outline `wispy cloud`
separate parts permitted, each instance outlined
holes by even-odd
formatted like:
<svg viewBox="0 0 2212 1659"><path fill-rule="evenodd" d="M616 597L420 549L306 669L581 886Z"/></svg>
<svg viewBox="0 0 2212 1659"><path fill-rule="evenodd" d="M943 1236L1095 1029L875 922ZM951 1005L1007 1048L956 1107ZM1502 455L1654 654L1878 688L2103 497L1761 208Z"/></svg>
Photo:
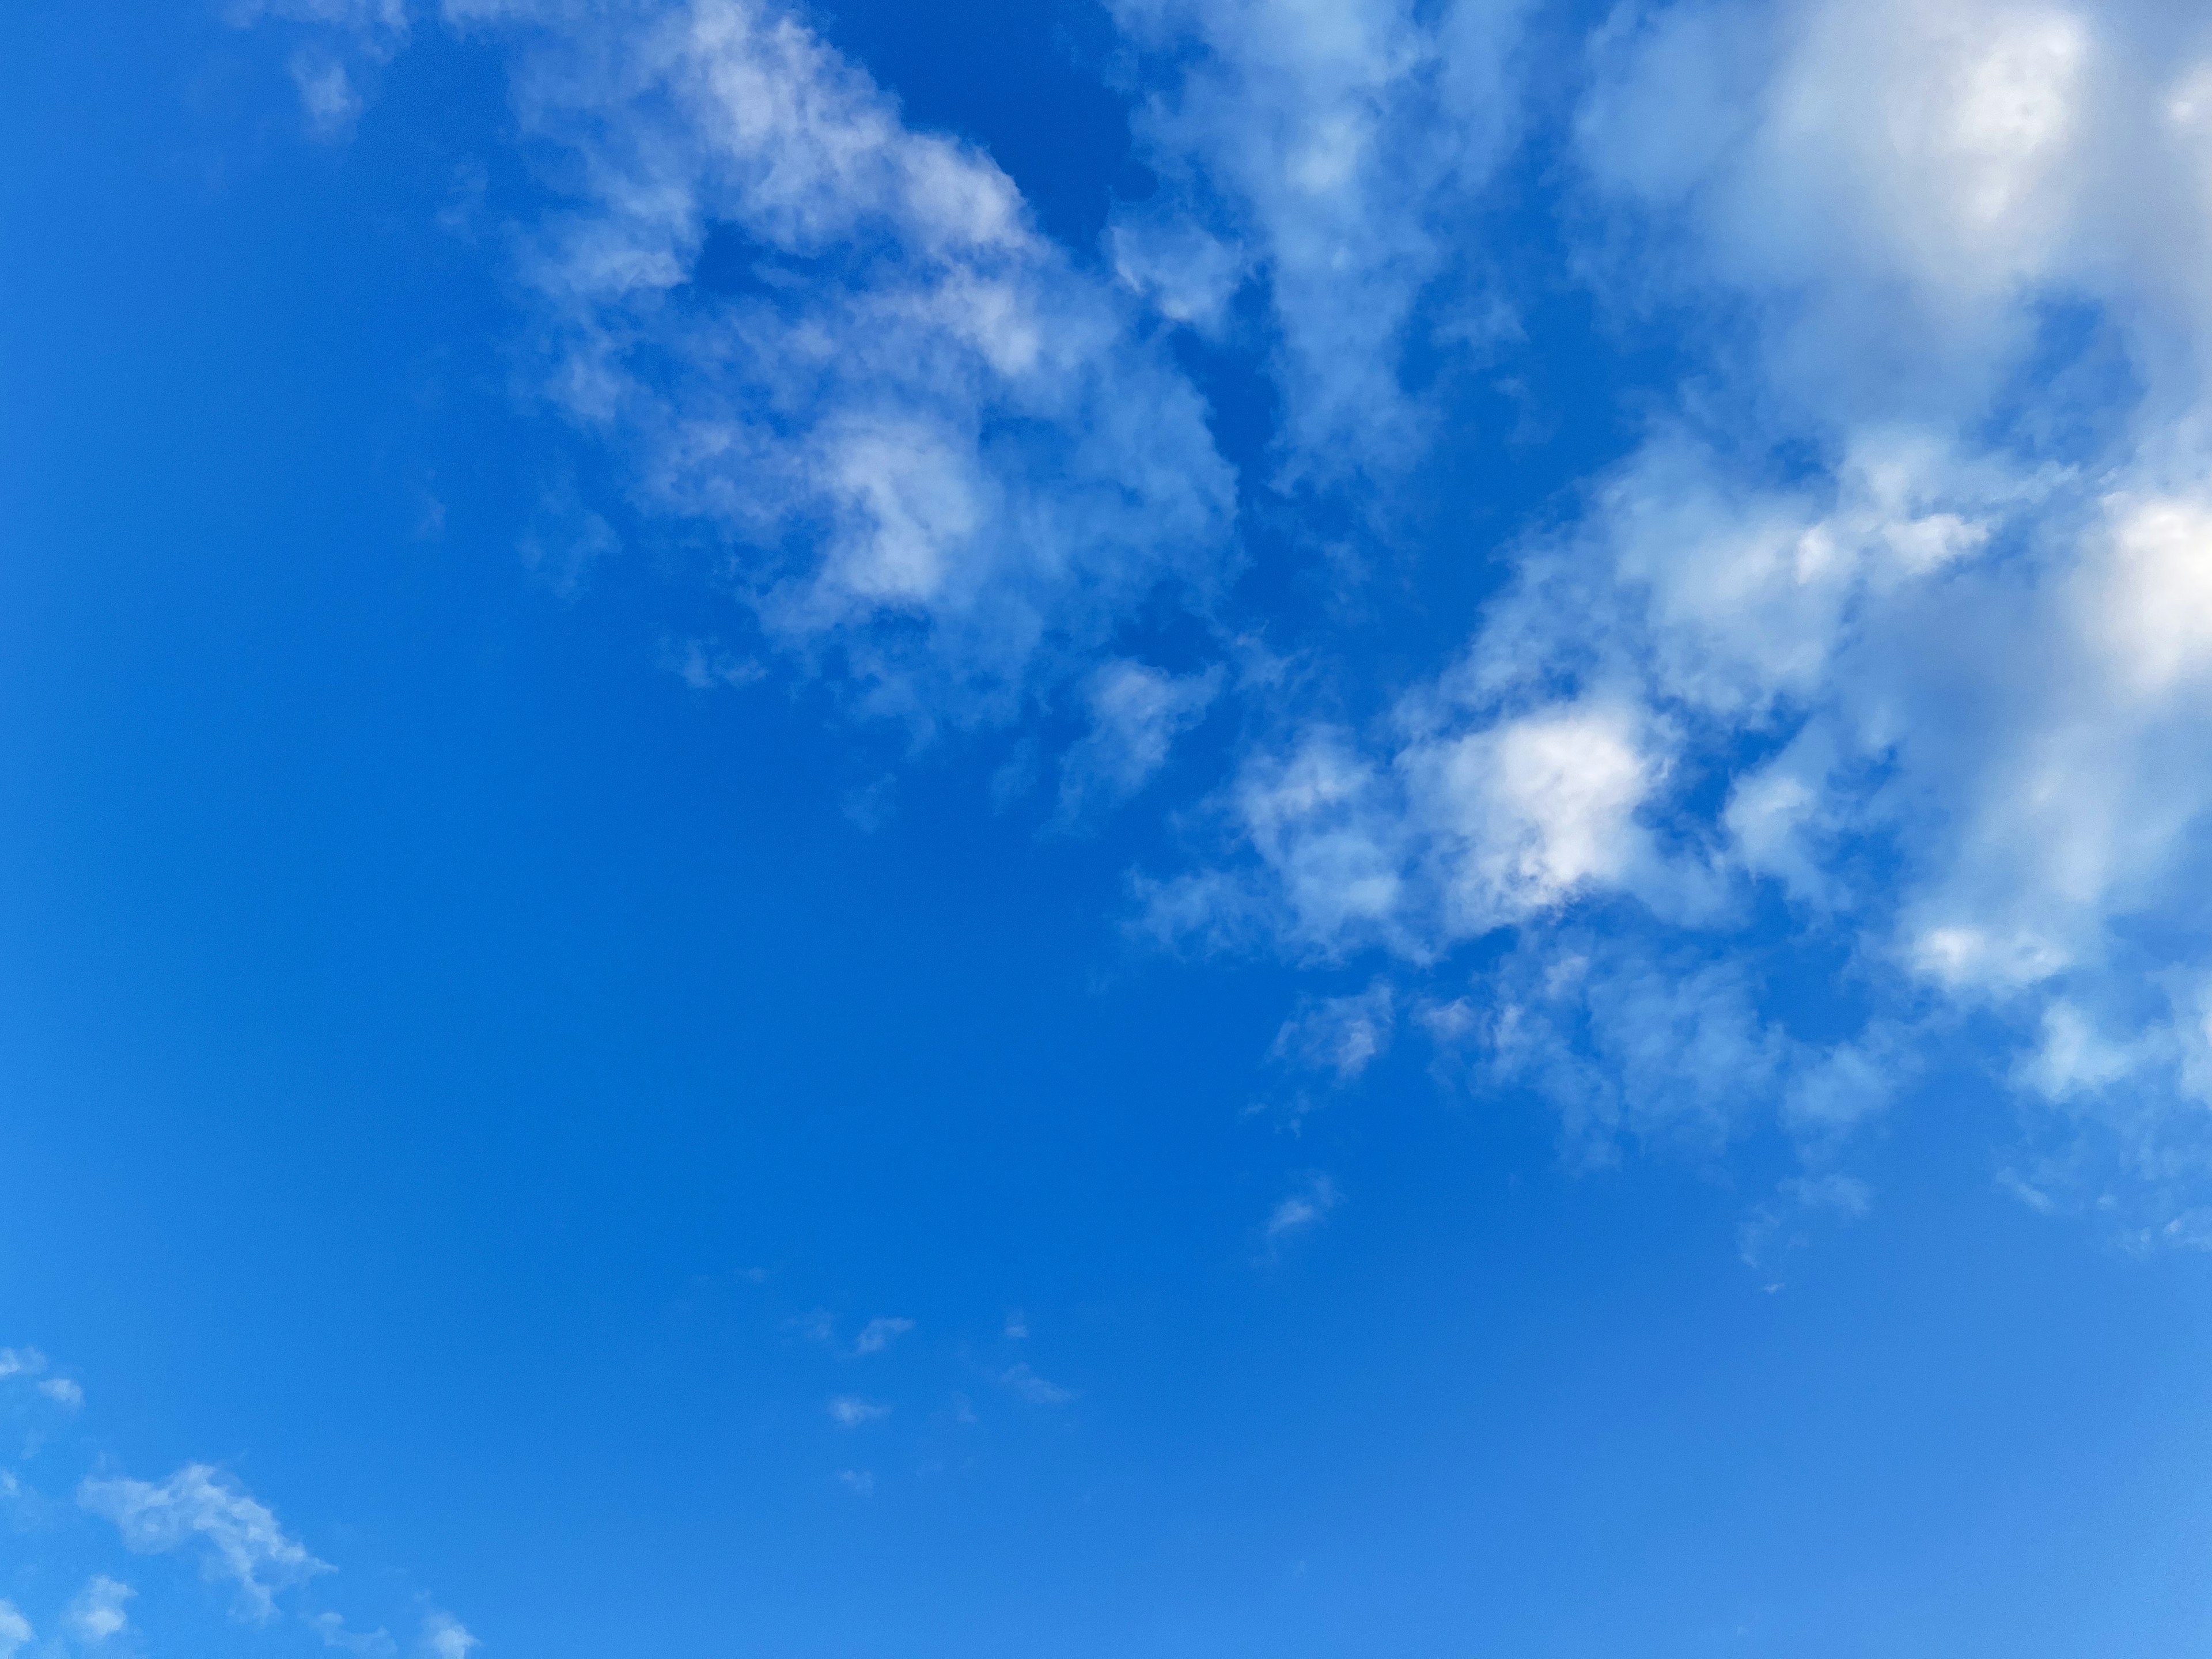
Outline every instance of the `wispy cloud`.
<svg viewBox="0 0 2212 1659"><path fill-rule="evenodd" d="M1271 1056L1279 1062L1332 1073L1339 1083L1350 1083L1390 1047L1395 1025L1397 994L1386 980L1377 980L1364 991L1349 995L1308 1000L1279 1029L1270 1048Z"/></svg>
<svg viewBox="0 0 2212 1659"><path fill-rule="evenodd" d="M1157 934L1328 962L1382 951L1419 1006L1467 1010L1454 1032L1591 1132L1723 1142L1752 1113L1778 1118L1807 1147L1808 1178L1913 1074L1926 1034L1967 1012L2011 1034L1991 1068L2063 1133L2085 1191L2124 1187L2153 1215L2185 1205L2212 1172L2201 1106L2212 1097L2212 950L2194 897L2212 798L2212 585L2205 580L2212 362L2211 25L2168 37L2161 9L1791 1L1637 8L1600 35L1577 130L1601 295L1626 319L1657 313L1710 361L1693 402L1585 487L1578 523L1522 540L1512 580L1460 654L1369 726L1310 718L1254 750L1212 804L1225 856L1140 890ZM1758 981L1763 893L1788 906L1809 950L1839 932L1851 941L1862 1024L1841 1041L1808 1045L1781 1023ZM1511 940L1506 963L1466 1000L1437 967L1474 939ZM1747 360L1698 319L1720 314L1753 343Z"/></svg>
<svg viewBox="0 0 2212 1659"><path fill-rule="evenodd" d="M847 1395L832 1397L827 1403L826 1410L833 1421L843 1427L851 1428L883 1419L890 1414L890 1407L856 1395Z"/></svg>
<svg viewBox="0 0 2212 1659"><path fill-rule="evenodd" d="M1462 645L1370 715L1281 689L1200 813L1214 849L1139 880L1145 929L1177 944L1386 964L1369 1005L1310 1001L1284 1029L1279 1055L1354 1077L1412 1008L1449 1048L1554 1103L1586 1152L1628 1139L1723 1145L1763 1113L1798 1139L1811 1182L1911 1075L1931 1031L1965 1014L2002 1034L1990 1067L2067 1145L2023 1189L2126 1188L2163 1239L2212 1176L2212 940L2195 895L2212 803L2212 26L2151 0L2089 7L1997 0L1684 0L1623 8L1592 35L1560 155L1555 231L1613 329L1657 331L1686 369L1652 392L1640 437L1504 550L1510 572ZM448 0L442 16L505 53L526 143L565 165L566 199L514 232L539 391L613 461L629 526L705 531L727 546L737 647L681 651L671 665L702 686L793 663L911 731L1033 720L1017 779L1051 775L1037 714L1083 725L1057 768L1064 827L1153 784L1185 732L1243 690L1205 660L1168 671L1127 636L1164 605L1224 655L1242 553L1234 479L1158 321L1260 351L1282 393L1279 483L1324 487L1406 476L1443 407L1403 371L1409 347L1504 336L1479 224L1523 118L1520 0L1261 6L1246 0L1112 0L1136 148L1160 188L1113 211L1099 264L1046 237L1012 180L978 147L922 128L797 14L757 0L571 6L552 0ZM1753 969L1759 953L1845 941L1859 1025L1811 1043L1779 1017ZM549 582L572 593L617 540L608 512L560 501L528 537ZM298 0L282 15L342 25L372 58L406 36L398 6ZM307 76L302 93L344 119L357 82ZM886 823L888 788L855 794L855 822ZM1315 646L1357 682L1358 641Z"/></svg>
<svg viewBox="0 0 2212 1659"><path fill-rule="evenodd" d="M1306 1176L1272 1209L1262 1230L1262 1244L1270 1259L1293 1239L1317 1227L1340 1203L1340 1194L1334 1180L1327 1175L1316 1173Z"/></svg>
<svg viewBox="0 0 2212 1659"><path fill-rule="evenodd" d="M854 1352L860 1356L882 1352L901 1336L915 1328L915 1321L902 1317L877 1317L869 1321L858 1335L854 1344Z"/></svg>
<svg viewBox="0 0 2212 1659"><path fill-rule="evenodd" d="M1462 0L1433 8L1403 0L1351 0L1331 5L1269 6L1243 0L1109 0L1118 23L1166 79L1146 83L1134 122L1140 153L1164 182L1155 196L1117 211L1109 243L1120 275L1170 318L1212 332L1224 327L1235 291L1249 282L1264 290L1273 326L1273 363L1285 398L1285 475L1333 479L1364 469L1389 473L1413 458L1431 420L1400 375L1424 295L1447 273L1465 272L1474 208L1516 128L1516 95L1504 70L1528 7L1522 0ZM1452 324L1464 334L1477 314L1464 307Z"/></svg>
<svg viewBox="0 0 2212 1659"><path fill-rule="evenodd" d="M1223 675L1218 668L1177 677L1135 661L1115 659L1094 670L1085 683L1084 699L1091 720L1090 732L1070 748L1063 760L1058 821L1064 826L1076 823L1091 810L1116 805L1133 796L1164 767L1175 740L1197 723L1221 690Z"/></svg>
<svg viewBox="0 0 2212 1659"><path fill-rule="evenodd" d="M1070 1403L1078 1396L1076 1391L1056 1384L1038 1375L1028 1363L1018 1363L1002 1373L1000 1382L1025 1403L1043 1407L1056 1407Z"/></svg>
<svg viewBox="0 0 2212 1659"><path fill-rule="evenodd" d="M545 396L621 456L647 514L711 527L750 551L732 568L732 586L770 641L799 659L839 666L866 708L923 726L1006 717L1033 690L1069 678L1152 595L1211 595L1234 564L1230 473L1215 454L1200 398L1112 289L1038 233L1012 181L973 146L905 125L891 100L792 14L757 0L707 0L582 15L568 7L475 0L448 12L514 43L520 117L535 142L575 157L584 192L529 234L522 275L536 297Z"/></svg>
<svg viewBox="0 0 2212 1659"><path fill-rule="evenodd" d="M97 1645L123 1633L130 1625L125 1606L137 1592L127 1583L105 1575L96 1575L84 1587L66 1609L63 1620L73 1636L85 1645Z"/></svg>
<svg viewBox="0 0 2212 1659"><path fill-rule="evenodd" d="M264 1622L274 1615L276 1594L333 1570L284 1533L271 1511L208 1465L187 1465L158 1485L125 1478L86 1480L78 1489L82 1507L115 1523L126 1547L140 1553L162 1553L191 1548L199 1555L204 1573L211 1579L229 1581L238 1587L238 1610L244 1618Z"/></svg>

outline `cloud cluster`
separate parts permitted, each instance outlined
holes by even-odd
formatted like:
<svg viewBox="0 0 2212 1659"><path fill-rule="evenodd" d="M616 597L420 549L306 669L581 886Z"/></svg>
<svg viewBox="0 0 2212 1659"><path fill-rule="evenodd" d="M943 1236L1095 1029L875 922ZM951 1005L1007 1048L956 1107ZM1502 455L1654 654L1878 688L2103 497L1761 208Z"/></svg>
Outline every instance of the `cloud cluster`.
<svg viewBox="0 0 2212 1659"><path fill-rule="evenodd" d="M49 1364L46 1355L37 1348L0 1348L0 1380L15 1377L36 1380L33 1384L36 1391L58 1406L74 1412L84 1404L83 1390L77 1382L69 1377L44 1376Z"/></svg>
<svg viewBox="0 0 2212 1659"><path fill-rule="evenodd" d="M1909 1066L1914 1041L1978 1018L2012 1036L2011 1079L2095 1134L2057 1140L2051 1174L2121 1182L2171 1211L2211 1166L2199 1121L2212 1090L2212 939L2198 876L2212 833L2212 26L2159 7L1802 1L1778 7L1688 3L1624 13L1595 43L1595 81L1577 125L1602 292L1626 315L1656 316L1712 349L1696 395L1589 489L1572 529L1533 540L1460 661L1409 694L1376 730L1312 724L1249 760L1218 804L1237 853L1212 869L1146 888L1152 923L1165 933L1271 938L1322 959L1380 948L1417 967L1501 933L1518 942L1446 1025L1585 1122L1685 1126L1718 1139L1743 1101L1778 1106L1814 1146L1875 1107ZM1842 1046L1808 1048L1774 1020L1759 982L1766 895L1784 903L1800 947L1844 957L1867 1009L1863 1030Z"/></svg>
<svg viewBox="0 0 2212 1659"><path fill-rule="evenodd" d="M725 574L775 645L833 671L869 710L927 726L1010 718L1078 669L1155 594L1206 614L1234 562L1231 476L1215 453L1202 402L1113 286L1039 233L1014 183L978 149L905 125L894 100L792 15L759 0L575 8L525 0L450 0L448 18L508 42L522 125L565 184L563 206L524 229L523 276L532 291L546 397L623 457L641 510L704 529L730 551Z"/></svg>
<svg viewBox="0 0 2212 1659"><path fill-rule="evenodd" d="M1278 706L1211 801L1218 854L1139 887L1158 937L1395 964L1368 1001L1308 1008L1278 1045L1348 1079L1402 1019L1553 1098L1594 1144L1626 1134L1723 1145L1756 1112L1778 1114L1817 1163L1894 1094L1932 1038L1972 1027L2053 1135L2019 1185L2125 1181L2175 1221L2212 1154L2190 1105L2212 1102L2212 921L2196 883L2212 831L2212 21L2155 0L1657 0L1620 7L1594 33L1566 131L1557 221L1612 327L1661 334L1684 364L1633 453L1582 483L1574 521L1519 541L1511 578L1462 649L1366 724ZM1236 495L1201 403L1151 323L1262 346L1280 392L1283 481L1385 480L1419 452L1431 415L1403 373L1408 349L1474 287L1491 186L1527 122L1522 1L1110 0L1151 196L1117 206L1096 263L1045 238L1009 178L974 146L908 126L891 98L793 15L761 0L445 0L444 20L504 45L520 122L560 203L515 232L545 397L623 459L637 511L703 532L768 643L915 729L1021 719L1055 698L1089 719L1059 771L1063 824L1135 793L1194 722L1249 688L1141 659L1127 632L1164 595L1227 640ZM1767 971L1790 953L1830 964L1856 1026L1803 1035ZM388 43L400 14L317 3ZM591 562L546 554L573 591Z"/></svg>
<svg viewBox="0 0 2212 1659"><path fill-rule="evenodd" d="M115 1474L100 1463L75 1486L76 1505L39 1488L36 1461L54 1455L55 1443L36 1434L24 1445L22 1469L0 1469L0 1498L13 1510L26 1540L42 1539L50 1549L65 1530L95 1520L112 1525L101 1554L112 1554L115 1542L137 1557L178 1556L196 1564L203 1578L234 1589L230 1616L241 1623L268 1626L283 1611L295 1616L329 1648L369 1656L396 1656L401 1646L385 1630L356 1632L337 1613L302 1608L300 1590L335 1571L284 1529L273 1511L231 1476L207 1464L190 1463L158 1482ZM0 1600L0 1659L34 1648L40 1654L134 1650L144 1638L173 1639L159 1627L146 1631L137 1615L140 1589L112 1571L94 1571L68 1595L56 1566L58 1553L24 1583L45 1583L56 1600L28 1613L10 1601ZM46 1417L82 1408L84 1393L73 1381L52 1376L47 1357L34 1347L0 1347L0 1382L37 1396L36 1410ZM424 1606L418 1648L441 1659L461 1659L477 1642L452 1615Z"/></svg>

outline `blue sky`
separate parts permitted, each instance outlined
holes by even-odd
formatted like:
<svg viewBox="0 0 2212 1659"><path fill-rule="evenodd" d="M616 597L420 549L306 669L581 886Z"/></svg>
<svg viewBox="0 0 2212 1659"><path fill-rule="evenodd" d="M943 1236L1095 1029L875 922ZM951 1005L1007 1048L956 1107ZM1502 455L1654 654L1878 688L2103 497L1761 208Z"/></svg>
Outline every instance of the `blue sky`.
<svg viewBox="0 0 2212 1659"><path fill-rule="evenodd" d="M154 7L89 0L0 18L0 1659L91 1655L1421 1656L2212 1655L2212 22L2135 0L1685 0L1619 8L1498 0L1132 0L785 9L758 0L287 0Z"/></svg>

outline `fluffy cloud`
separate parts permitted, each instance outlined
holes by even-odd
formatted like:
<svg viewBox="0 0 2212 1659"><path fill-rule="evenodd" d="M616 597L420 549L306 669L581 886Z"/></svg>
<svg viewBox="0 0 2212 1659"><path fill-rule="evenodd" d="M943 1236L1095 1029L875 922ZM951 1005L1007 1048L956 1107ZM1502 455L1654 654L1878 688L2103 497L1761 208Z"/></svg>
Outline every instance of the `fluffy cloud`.
<svg viewBox="0 0 2212 1659"><path fill-rule="evenodd" d="M459 1620L443 1612L433 1612L425 1620L422 1641L422 1650L433 1659L466 1659L471 1650L482 1644Z"/></svg>
<svg viewBox="0 0 2212 1659"><path fill-rule="evenodd" d="M1592 269L1623 316L1658 314L1711 354L1694 398L1588 489L1573 527L1530 540L1464 655L1368 728L1310 722L1250 757L1216 803L1228 853L1212 869L1145 888L1152 923L1166 934L1269 939L1323 959L1380 948L1420 972L1468 941L1504 935L1511 948L1471 998L1431 997L1423 1023L1557 1102L1580 1137L1728 1141L1752 1109L1778 1112L1817 1163L1895 1090L1921 1043L1972 1011L2015 1034L2005 1073L2052 1112L2031 1135L2077 1178L2170 1209L2212 1166L2200 1108L2212 1098L2212 956L2198 872L2212 827L2212 334L2211 25L2156 7L1797 3L1776 8L1692 3L1627 12L1601 33L1577 138L1597 216ZM1864 1025L1842 1044L1808 1045L1778 1019L1759 964L1776 942L1756 903L1764 890L1784 902L1800 947L1844 960Z"/></svg>
<svg viewBox="0 0 2212 1659"><path fill-rule="evenodd" d="M733 550L726 574L772 641L850 680L866 708L920 725L1003 718L1084 664L1148 598L1164 592L1204 613L1231 564L1232 482L1212 443L1201 401L1114 290L1038 232L1013 182L977 149L905 126L892 100L793 16L758 0L621 4L589 12L526 0L453 0L449 17L513 42L516 106L526 130L575 183L570 200L526 231L523 276L532 292L546 397L626 459L640 510L708 528Z"/></svg>
<svg viewBox="0 0 2212 1659"><path fill-rule="evenodd" d="M127 1548L143 1553L164 1553L192 1547L201 1554L203 1573L211 1579L228 1579L238 1586L240 1616L263 1622L274 1615L276 1594L331 1569L283 1532L271 1511L205 1465L190 1465L158 1485L129 1479L88 1479L79 1486L79 1501L85 1509L115 1523Z"/></svg>
<svg viewBox="0 0 2212 1659"><path fill-rule="evenodd" d="M2108 307L2166 349L2141 356L2134 365L2193 403L2212 300L2203 276L2211 228L2204 88L2212 33L2200 15L2142 0L2092 8L2035 0L1946 0L1938 4L1801 0L1775 6L1694 2L1632 11L1602 40L1596 87L1583 116L1582 148L1595 179L1617 204L1642 210L1676 281L1720 283L1753 307L1777 383L1834 419L1973 415L2027 349L2051 302L2078 299Z"/></svg>
<svg viewBox="0 0 2212 1659"><path fill-rule="evenodd" d="M102 1574L91 1579L70 1605L64 1619L77 1640L90 1646L101 1644L123 1632L130 1624L125 1605L137 1594L131 1585Z"/></svg>
<svg viewBox="0 0 2212 1659"><path fill-rule="evenodd" d="M1551 913L1591 892L1644 884L1656 890L1665 878L1638 813L1668 768L1667 740L1630 702L1602 693L1470 723L1444 701L1401 709L1397 740L1376 757L1354 735L1330 726L1307 730L1286 749L1255 756L1218 804L1234 840L1250 853L1242 866L1143 886L1151 925L1164 936L1195 931L1218 941L1257 926L1305 951L1327 959L1374 945L1419 962L1510 923Z"/></svg>
<svg viewBox="0 0 2212 1659"><path fill-rule="evenodd" d="M35 1638L35 1632L30 1623L12 1602L0 1598L0 1659L12 1659L23 1648Z"/></svg>
<svg viewBox="0 0 2212 1659"><path fill-rule="evenodd" d="M2212 822L2212 20L2154 0L1680 0L1623 7L1595 33L1565 163L1577 260L1616 326L1658 329L1691 368L1633 453L1583 483L1575 521L1517 544L1513 572L1462 651L1365 722L1281 706L1211 799L1218 854L1139 890L1158 936L1392 964L1377 992L1307 1006L1278 1049L1350 1077L1405 1018L1557 1102L1578 1137L1726 1145L1755 1108L1778 1113L1817 1165L1893 1093L1921 1045L1970 1015L2012 1037L1997 1065L2053 1131L2024 1191L2069 1162L2173 1206L2212 1155L2182 1104L2212 1103L2212 924L2196 881ZM623 460L637 514L706 531L766 641L915 728L1015 719L1056 699L1088 716L1059 774L1062 823L1135 794L1228 687L1218 670L1173 674L1132 655L1131 621L1164 595L1224 636L1236 503L1200 401L1139 311L1219 335L1242 293L1265 298L1287 478L1382 477L1419 450L1425 418L1399 372L1425 313L1474 280L1475 216L1515 129L1516 0L1259 5L1252 0L1110 0L1134 54L1134 133L1160 188L1115 212L1099 272L1041 234L1012 181L975 147L908 126L889 96L790 14L757 0L447 0L447 21L507 45L521 128L564 180L562 201L516 233L545 398ZM1777 1010L1764 968L1777 948L1841 964L1861 1027L1809 1042ZM598 515L535 541L547 579L572 590L617 532ZM296 7L396 40L396 10L319 0Z"/></svg>

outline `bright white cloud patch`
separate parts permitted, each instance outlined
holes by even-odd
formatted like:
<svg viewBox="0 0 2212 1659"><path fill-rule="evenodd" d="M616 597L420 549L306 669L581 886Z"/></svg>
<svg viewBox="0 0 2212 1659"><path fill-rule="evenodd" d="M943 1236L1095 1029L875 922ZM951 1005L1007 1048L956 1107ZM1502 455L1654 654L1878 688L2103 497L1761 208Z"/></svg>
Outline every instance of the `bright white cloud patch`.
<svg viewBox="0 0 2212 1659"><path fill-rule="evenodd" d="M0 1598L0 1659L11 1659L35 1638L35 1631L27 1620L13 1603Z"/></svg>
<svg viewBox="0 0 2212 1659"><path fill-rule="evenodd" d="M88 1479L77 1494L83 1508L115 1523L127 1548L141 1553L164 1553L189 1549L199 1554L204 1573L211 1579L229 1581L237 1587L239 1613L246 1619L263 1622L274 1615L276 1595L331 1569L283 1532L271 1511L206 1465L190 1465L158 1485L129 1479Z"/></svg>
<svg viewBox="0 0 2212 1659"><path fill-rule="evenodd" d="M1961 1006L1984 1010L2017 1034L2016 1082L2098 1133L2054 1143L2056 1163L2164 1206L2212 1168L2198 1120L2212 1093L2202 1012L2212 951L2198 876L2212 815L2212 234L2200 108L2212 23L2147 5L2095 9L1962 0L1931 7L1799 0L1783 7L1689 3L1631 9L1600 33L1578 140L1607 247L1596 267L1615 302L1736 314L1757 345L1750 373L1716 367L1691 418L1657 422L1638 452L1589 483L1578 525L1530 541L1465 654L1367 730L1316 721L1253 754L1215 805L1230 853L1212 869L1144 886L1151 924L1166 936L1267 940L1325 959L1379 948L1419 967L1476 938L1518 935L1506 963L1471 1000L1437 996L1424 1023L1552 1097L1588 1133L1727 1142L1751 1112L1777 1111L1817 1161L1909 1077L1920 1039ZM1863 1027L1844 1043L1808 1046L1767 1014L1753 902L1763 885L1786 896L1806 942L1843 950Z"/></svg>
<svg viewBox="0 0 2212 1659"><path fill-rule="evenodd" d="M1653 884L1658 878L1638 811L1667 766L1661 739L1632 705L1603 696L1484 720L1447 701L1406 708L1395 749L1370 758L1352 735L1330 727L1307 732L1286 751L1255 756L1218 805L1234 836L1254 856L1241 870L1181 878L1145 889L1152 924L1161 933L1228 937L1255 924L1322 957L1375 945L1422 962L1453 945L1598 891Z"/></svg>

